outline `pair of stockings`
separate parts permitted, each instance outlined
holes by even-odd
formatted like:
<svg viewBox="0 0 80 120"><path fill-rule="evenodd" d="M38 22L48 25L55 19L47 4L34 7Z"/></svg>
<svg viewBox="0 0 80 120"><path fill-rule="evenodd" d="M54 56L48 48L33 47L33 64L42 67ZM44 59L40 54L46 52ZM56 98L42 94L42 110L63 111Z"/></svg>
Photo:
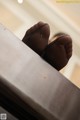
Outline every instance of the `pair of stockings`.
<svg viewBox="0 0 80 120"><path fill-rule="evenodd" d="M33 26L28 30L27 31L25 35L22 40L23 42L38 54L45 60L55 68L55 69L60 70L67 64L69 60L72 55L72 41L71 37L67 34L63 33L58 33L52 37L52 42L49 42L50 28L48 24L46 23L40 22L38 23Z"/></svg>

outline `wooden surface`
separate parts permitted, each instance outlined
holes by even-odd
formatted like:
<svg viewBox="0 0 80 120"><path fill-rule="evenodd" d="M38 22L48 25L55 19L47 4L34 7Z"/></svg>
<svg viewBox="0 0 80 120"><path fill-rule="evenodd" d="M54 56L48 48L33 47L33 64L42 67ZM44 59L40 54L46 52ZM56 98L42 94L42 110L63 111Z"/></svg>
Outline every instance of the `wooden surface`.
<svg viewBox="0 0 80 120"><path fill-rule="evenodd" d="M23 43L16 37L4 27L1 24L0 26L0 77L0 93L3 94L13 101L14 101L22 107L24 107L24 109L28 109L25 107L28 105L34 110L42 116L43 116L45 120L80 120L80 90L63 76L51 66L47 63L39 56ZM24 104L25 102L25 106Z"/></svg>

